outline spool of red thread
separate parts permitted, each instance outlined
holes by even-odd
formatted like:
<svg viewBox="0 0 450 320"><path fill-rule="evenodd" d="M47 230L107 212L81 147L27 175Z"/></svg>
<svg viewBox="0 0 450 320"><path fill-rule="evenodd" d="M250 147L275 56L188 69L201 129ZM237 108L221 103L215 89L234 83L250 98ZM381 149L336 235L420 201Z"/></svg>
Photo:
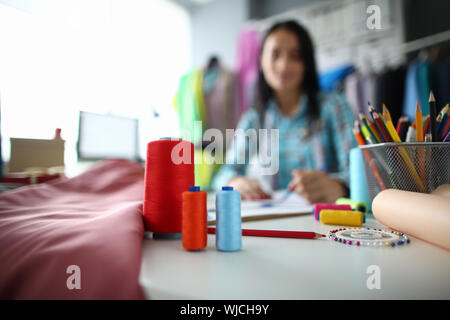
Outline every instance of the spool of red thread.
<svg viewBox="0 0 450 320"><path fill-rule="evenodd" d="M159 140L149 142L147 146L147 156L145 170L145 179L143 209L144 219L146 230L154 232L154 237L157 235L174 234L181 233L182 229L182 193L188 190L190 186L195 185L194 170L194 145L190 142L184 140L172 138L162 138Z"/></svg>
<svg viewBox="0 0 450 320"><path fill-rule="evenodd" d="M182 241L183 247L187 250L200 250L206 247L207 243L207 193L204 191L200 191L200 187L194 186L189 187L189 191L183 192L182 198L183 202L182 223Z"/></svg>

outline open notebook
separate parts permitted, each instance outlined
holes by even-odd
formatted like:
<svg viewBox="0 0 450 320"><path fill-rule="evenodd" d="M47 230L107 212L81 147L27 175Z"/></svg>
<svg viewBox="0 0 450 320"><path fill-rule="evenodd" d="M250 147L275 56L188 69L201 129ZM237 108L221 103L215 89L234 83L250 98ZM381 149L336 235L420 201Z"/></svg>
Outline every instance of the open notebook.
<svg viewBox="0 0 450 320"><path fill-rule="evenodd" d="M286 190L279 190L272 193L272 199L252 201L241 201L241 211L242 221L269 219L307 214L311 213L314 207L306 200L297 194L292 192L286 199L282 200L286 194ZM207 209L208 207L208 224L215 224L216 215L215 208L215 192L208 195Z"/></svg>

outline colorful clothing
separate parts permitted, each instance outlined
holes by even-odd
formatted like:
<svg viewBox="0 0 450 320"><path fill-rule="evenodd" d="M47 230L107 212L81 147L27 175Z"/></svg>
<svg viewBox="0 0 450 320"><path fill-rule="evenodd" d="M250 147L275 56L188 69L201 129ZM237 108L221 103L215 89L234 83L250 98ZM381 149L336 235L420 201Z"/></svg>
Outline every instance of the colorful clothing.
<svg viewBox="0 0 450 320"><path fill-rule="evenodd" d="M237 63L236 68L238 76L239 86L240 114L248 110L251 105L253 104L255 87L258 76L260 50L262 43L261 33L251 27L245 27L240 33L238 37L237 52Z"/></svg>
<svg viewBox="0 0 450 320"><path fill-rule="evenodd" d="M173 102L174 107L179 114L180 127L182 130L181 138L192 142L197 145L197 144L201 143L202 136L197 137L194 133L194 121L203 121L202 131L201 133L203 136L205 125L208 122L202 88L203 72L202 70L195 70L184 75L180 80L179 87Z"/></svg>
<svg viewBox="0 0 450 320"><path fill-rule="evenodd" d="M269 102L265 112L263 128L279 130L279 169L276 174L269 176L261 176L247 160L256 155L249 155L249 144L238 139L231 144L228 149L233 148L236 152L227 152L226 162L220 169L213 182L213 188L218 189L227 184L229 180L238 175L250 176L258 179L264 189L268 191L286 188L291 180L293 170L317 170L326 169L330 176L339 180L348 186L349 174L349 150L357 145L353 135L352 128L354 118L352 111L345 99L340 95L332 93L321 93L318 97L320 108L320 115L318 120L312 125L307 115L307 96L302 96L296 113L289 117L283 116L274 100ZM249 109L242 117L237 127L244 130L261 128L259 115L255 109ZM237 164L237 156L243 153L247 154L245 164Z"/></svg>

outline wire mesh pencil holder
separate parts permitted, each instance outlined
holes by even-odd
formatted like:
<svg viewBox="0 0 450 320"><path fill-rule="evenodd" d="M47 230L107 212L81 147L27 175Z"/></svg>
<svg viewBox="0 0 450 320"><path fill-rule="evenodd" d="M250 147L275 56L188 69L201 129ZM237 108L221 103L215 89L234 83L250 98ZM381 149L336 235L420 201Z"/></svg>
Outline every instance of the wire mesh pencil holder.
<svg viewBox="0 0 450 320"><path fill-rule="evenodd" d="M385 189L396 189L415 192L430 193L440 185L450 183L450 142L428 142L426 143L384 143L371 145L359 146L363 154L369 194L372 201L379 192Z"/></svg>

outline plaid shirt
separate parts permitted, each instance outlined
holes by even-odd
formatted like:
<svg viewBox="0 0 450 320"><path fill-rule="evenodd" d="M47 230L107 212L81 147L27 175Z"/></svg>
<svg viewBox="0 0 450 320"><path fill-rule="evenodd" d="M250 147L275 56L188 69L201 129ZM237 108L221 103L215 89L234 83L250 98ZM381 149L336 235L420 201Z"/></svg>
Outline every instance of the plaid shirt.
<svg viewBox="0 0 450 320"><path fill-rule="evenodd" d="M299 107L294 115L287 117L282 114L274 100L270 101L266 109L263 128L279 130L279 170L276 174L269 176L262 176L254 165L249 165L249 160L253 155L248 155L249 149L248 143L239 139L234 139L228 149L233 148L236 152L227 152L226 161L213 180L212 187L218 189L227 184L229 180L238 175L244 175L258 179L266 191L288 188L287 187L292 178L292 170L326 170L329 176L341 181L348 186L349 178L349 153L352 148L357 146L352 130L354 117L352 111L343 96L333 93L321 93L318 97L320 108L319 120L312 124L306 114L307 98L304 94L301 98ZM237 127L244 130L262 128L257 110L251 109L244 113ZM245 152L247 156L245 164L237 164L237 155Z"/></svg>

